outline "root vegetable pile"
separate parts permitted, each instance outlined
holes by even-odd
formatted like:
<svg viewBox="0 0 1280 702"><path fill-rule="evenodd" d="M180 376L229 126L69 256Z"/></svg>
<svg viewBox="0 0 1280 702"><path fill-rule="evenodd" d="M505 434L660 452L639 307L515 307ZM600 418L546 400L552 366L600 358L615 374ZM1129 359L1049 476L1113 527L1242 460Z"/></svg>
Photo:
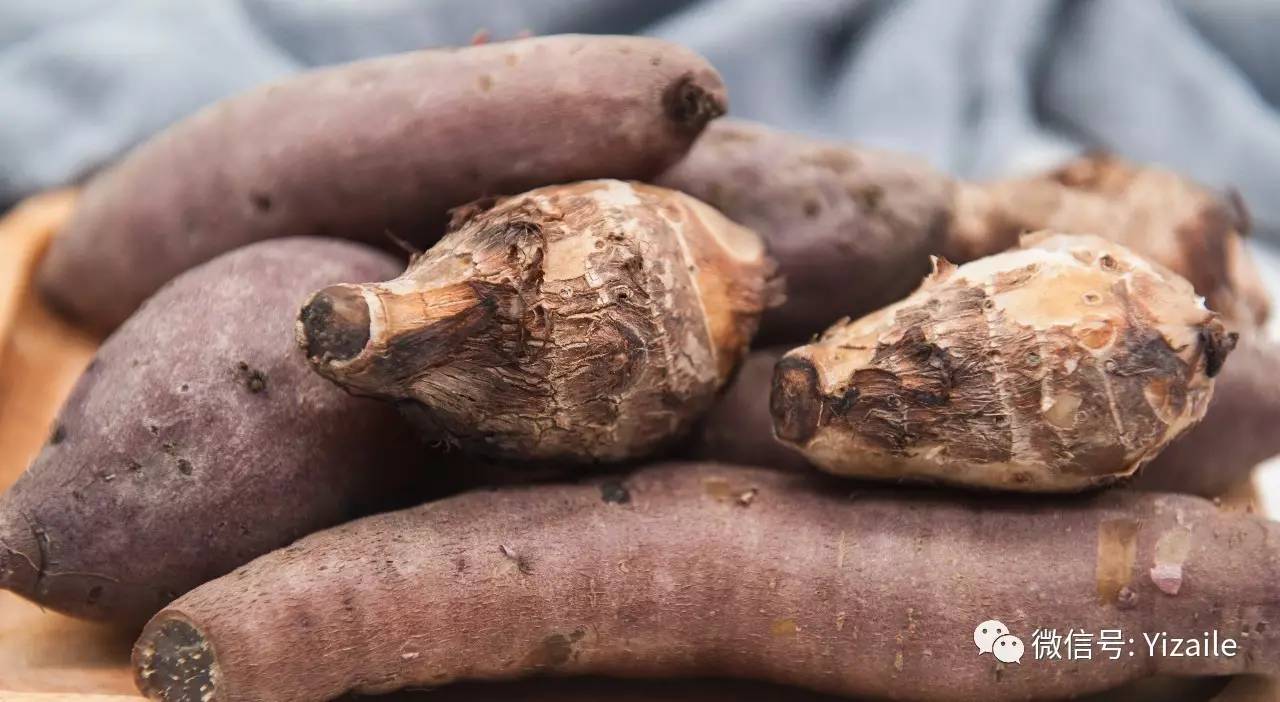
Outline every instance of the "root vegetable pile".
<svg viewBox="0 0 1280 702"><path fill-rule="evenodd" d="M1280 524L1180 493L1236 494L1256 463L1280 451L1280 358L1262 330L1270 305L1242 238L1251 228L1243 202L1169 172L1094 154L1037 176L965 183L909 157L715 119L728 108L722 79L701 56L655 38L555 36L379 58L313 72L229 99L175 125L94 178L38 271L39 288L55 307L109 337L59 414L45 449L0 501L0 585L47 608L140 630L132 661L139 690L161 702L319 702L347 694L444 687L441 700L517 694L624 699L617 687L659 698L1010 700L1072 698L1162 676L1280 675ZM1125 633L1122 655L1062 660L1036 652L1036 631ZM1201 655L1163 656L1146 638L1202 642L1215 644ZM524 679L577 675L596 679L521 689ZM405 267L368 244L414 251ZM720 697L696 678L737 679ZM990 623L1007 650L974 638Z"/></svg>
<svg viewBox="0 0 1280 702"><path fill-rule="evenodd" d="M1025 491L1062 491L1105 485L1130 475L1205 414L1216 375L1237 340L1181 278L1099 237L1043 233L1024 238L1023 248L955 267L942 261L918 291L902 301L862 319L834 326L813 343L789 352L776 366L770 406L778 437L799 446L816 465L838 474L884 478L914 478Z"/></svg>
<svg viewBox="0 0 1280 702"><path fill-rule="evenodd" d="M359 521L311 536L189 593L151 620L136 645L134 659L140 688L153 698L174 702L324 700L351 690L368 693L478 679L580 674L632 677L720 675L758 679L860 697L1010 700L1084 694L1159 672L1187 675L1280 672L1280 523L1219 511L1210 501L1184 496L1113 491L1033 502L1002 497L820 486L807 477L709 464L673 464L602 482L480 492ZM1028 643L1035 628L1157 630L1175 638L1199 638L1206 629L1231 632L1239 648L1231 657L1163 658L1136 644L1133 655L1067 664L1040 660L1007 665L974 650L974 625L995 616Z"/></svg>
<svg viewBox="0 0 1280 702"><path fill-rule="evenodd" d="M466 212L454 231L414 261L402 276L384 283L333 286L319 292L300 311L297 337L317 371L357 393L397 400L431 438L449 440L479 454L532 461L615 461L648 455L679 436L703 413L745 352L770 294L771 265L757 236L687 195L651 186L609 180L543 188Z"/></svg>
<svg viewBox="0 0 1280 702"><path fill-rule="evenodd" d="M143 300L176 274L226 251L262 239L286 236L330 236L388 244L388 234L425 246L439 237L448 209L480 197L522 191L537 186L599 177L644 178L656 175L682 155L707 122L725 111L727 104L721 79L705 60L687 49L656 39L565 35L388 56L309 73L217 103L147 142L90 183L69 229L55 242L40 271L40 285L51 302L90 326L108 331L122 322Z"/></svg>
<svg viewBox="0 0 1280 702"><path fill-rule="evenodd" d="M842 317L861 317L908 294L929 271L929 256L940 255L957 264L1015 247L1021 234L1041 230L1100 235L1121 244L1187 278L1214 309L1238 330L1254 328L1267 318L1269 302L1241 237L1251 229L1247 212L1237 195L1220 195L1177 174L1151 167L1140 167L1109 156L1088 156L1044 175L983 183L957 181L910 156L784 133L753 123L723 119L710 125L686 158L659 178L660 183L695 195L763 236L787 281L788 302L762 319L761 341L770 344L804 341Z"/></svg>

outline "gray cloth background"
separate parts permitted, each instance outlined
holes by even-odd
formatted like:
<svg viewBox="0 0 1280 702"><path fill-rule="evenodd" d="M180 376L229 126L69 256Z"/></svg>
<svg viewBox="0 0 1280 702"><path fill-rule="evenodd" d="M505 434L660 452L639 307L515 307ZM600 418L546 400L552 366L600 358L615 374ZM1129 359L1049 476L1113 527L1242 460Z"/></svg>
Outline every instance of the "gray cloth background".
<svg viewBox="0 0 1280 702"><path fill-rule="evenodd" d="M689 45L714 61L729 83L733 114L791 129L913 152L958 175L986 177L1044 167L1085 148L1104 147L1136 159L1168 164L1212 185L1238 187L1269 237L1280 234L1280 53L1280 0L1238 0L406 0L6 0L0 3L0 207L38 189L76 180L166 125L215 99L307 67L416 48L465 43L481 27L500 39L526 29L540 34L572 31L651 34Z"/></svg>

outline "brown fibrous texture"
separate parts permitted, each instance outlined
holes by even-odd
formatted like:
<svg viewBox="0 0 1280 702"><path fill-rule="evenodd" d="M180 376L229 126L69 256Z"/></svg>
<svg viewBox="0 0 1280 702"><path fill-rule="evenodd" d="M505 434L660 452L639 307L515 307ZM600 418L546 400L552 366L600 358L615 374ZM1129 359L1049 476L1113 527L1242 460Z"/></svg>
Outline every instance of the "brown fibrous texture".
<svg viewBox="0 0 1280 702"><path fill-rule="evenodd" d="M316 376L291 342L296 305L314 287L344 280L386 278L399 270L395 259L361 244L301 238L265 242L230 253L178 277L103 344L59 413L44 448L17 482L0 499L0 585L53 610L136 627L181 593L303 535L378 509L401 506L432 495L425 469L433 456L391 408L375 401L353 397Z"/></svg>
<svg viewBox="0 0 1280 702"><path fill-rule="evenodd" d="M929 256L942 250L950 216L954 185L949 177L910 156L806 138L740 120L719 120L709 126L685 158L655 181L698 197L761 235L786 281L786 303L764 313L759 338L765 344L804 340L844 316L860 316L899 299L909 293L929 271Z"/></svg>
<svg viewBox="0 0 1280 702"><path fill-rule="evenodd" d="M524 487L464 495L400 512L371 517L308 537L186 595L149 622L133 651L137 682L146 695L171 702L326 700L351 690L362 693L539 675L595 675L672 678L707 675L762 680L858 697L1008 700L1059 698L1105 689L1154 674L1207 675L1280 672L1280 524L1217 509L1210 501L1184 496L1114 490L1049 499L849 487L805 476L712 464L675 464L575 486ZM1137 640L1132 656L1096 656L1086 665L1032 658L1030 642L1036 629L1097 631L1117 628ZM1150 656L1140 633L1199 639L1206 630L1237 641L1235 656L1173 657ZM975 625L997 618L1028 645L1021 664L1004 664L974 649Z"/></svg>
<svg viewBox="0 0 1280 702"><path fill-rule="evenodd" d="M932 276L907 299L859 320L837 324L812 343L789 352L777 365L770 402L777 435L800 448L813 463L833 473L877 478L934 480L964 485L1028 491L1076 490L1113 483L1130 475L1204 415L1212 393L1213 381L1236 340L1182 278L1100 237L1043 233L1024 237L1022 248L955 267L941 260Z"/></svg>
<svg viewBox="0 0 1280 702"><path fill-rule="evenodd" d="M395 400L433 439L458 443L473 454L524 461L583 462L626 460L650 454L684 434L710 404L750 345L761 311L773 298L772 266L757 235L687 195L647 185L617 181L592 181L544 188L468 209L441 243L414 259L403 275L385 283L336 286L319 291L302 307L297 337L318 372L354 392Z"/></svg>
<svg viewBox="0 0 1280 702"><path fill-rule="evenodd" d="M121 323L145 298L178 273L236 247L263 239L287 236L331 236L389 245L395 237L425 248L441 236L448 209L480 197L521 192L541 185L604 177L646 179L660 173L683 154L707 122L728 109L722 79L704 58L682 47L653 38L564 35L413 52L304 73L214 104L144 143L90 182L67 230L55 241L40 271L39 286L52 303L84 324L108 331Z"/></svg>
<svg viewBox="0 0 1280 702"><path fill-rule="evenodd" d="M1243 202L1235 192L1217 193L1176 173L1153 166L1140 166L1111 155L1097 154L1082 157L1048 173L1028 177L980 183L964 183L957 189L954 220L944 254L950 261L966 261L996 253L1015 245L1021 233L1043 229L1099 235L1119 243L1186 278L1212 309L1240 331L1260 326L1268 317L1270 302L1243 239L1252 226Z"/></svg>

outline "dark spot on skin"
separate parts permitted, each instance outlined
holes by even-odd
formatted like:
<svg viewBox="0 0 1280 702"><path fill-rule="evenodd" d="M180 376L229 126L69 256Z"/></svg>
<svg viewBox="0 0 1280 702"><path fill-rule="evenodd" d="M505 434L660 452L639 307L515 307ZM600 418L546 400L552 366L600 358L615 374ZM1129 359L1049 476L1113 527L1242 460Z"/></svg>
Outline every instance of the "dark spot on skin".
<svg viewBox="0 0 1280 702"><path fill-rule="evenodd" d="M320 362L349 360L359 354L369 341L369 330L370 320L368 306L360 292L345 286L331 286L315 294L302 309L299 317L304 331L304 348L308 358Z"/></svg>
<svg viewBox="0 0 1280 702"><path fill-rule="evenodd" d="M159 427L154 424L147 424L146 427L149 433L153 435L158 435L159 431Z"/></svg>
<svg viewBox="0 0 1280 702"><path fill-rule="evenodd" d="M650 59L650 65L656 67L662 64L662 58L659 56L655 56Z"/></svg>
<svg viewBox="0 0 1280 702"><path fill-rule="evenodd" d="M177 466L180 473L190 476L193 472L193 467L190 461L186 459L179 459L177 462Z"/></svg>
<svg viewBox="0 0 1280 702"><path fill-rule="evenodd" d="M250 197L253 207L258 211L264 213L269 212L273 204L270 195L260 192L252 192Z"/></svg>
<svg viewBox="0 0 1280 702"><path fill-rule="evenodd" d="M522 660L521 667L526 669L537 670L557 667L569 661L574 653L574 644L583 638L584 630L577 629L568 636L556 633L546 637Z"/></svg>
<svg viewBox="0 0 1280 702"><path fill-rule="evenodd" d="M856 387L848 387L841 395L834 405L833 410L837 413L842 415L848 413L850 409L854 406L861 395L860 389Z"/></svg>
<svg viewBox="0 0 1280 702"><path fill-rule="evenodd" d="M469 566L467 560L463 557L460 556L454 560L455 572L462 573L466 572Z"/></svg>
<svg viewBox="0 0 1280 702"><path fill-rule="evenodd" d="M243 383L250 393L257 394L261 393L266 390L267 380L267 376L261 371L253 368L243 361L237 364Z"/></svg>
<svg viewBox="0 0 1280 702"><path fill-rule="evenodd" d="M803 204L803 212L805 217L812 219L817 217L821 210L820 203L814 200L806 200Z"/></svg>
<svg viewBox="0 0 1280 702"><path fill-rule="evenodd" d="M1104 254L1099 260L1099 264L1103 269L1110 270L1116 269L1117 263L1115 259L1109 254Z"/></svg>
<svg viewBox="0 0 1280 702"><path fill-rule="evenodd" d="M869 211L873 211L877 210L883 200L884 190L881 186L874 184L870 184L858 190L858 195L857 199L863 208Z"/></svg>
<svg viewBox="0 0 1280 702"><path fill-rule="evenodd" d="M177 446L175 442L169 441L164 441L161 445L162 451L171 455L177 452Z"/></svg>
<svg viewBox="0 0 1280 702"><path fill-rule="evenodd" d="M488 92L493 87L493 78L488 74L483 74L478 77L477 82L479 89L483 92Z"/></svg>
<svg viewBox="0 0 1280 702"><path fill-rule="evenodd" d="M674 123L683 129L693 132L701 130L709 121L724 114L727 108L722 101L699 85L691 75L686 74L669 86L662 97L666 114Z"/></svg>
<svg viewBox="0 0 1280 702"><path fill-rule="evenodd" d="M131 472L136 473L142 471L142 465L137 460L129 459L126 463L126 468Z"/></svg>
<svg viewBox="0 0 1280 702"><path fill-rule="evenodd" d="M1117 594L1116 603L1117 608L1122 609L1132 609L1137 603L1137 595L1129 586L1123 586Z"/></svg>
<svg viewBox="0 0 1280 702"><path fill-rule="evenodd" d="M98 602L102 594L103 590L102 586L92 586L88 592L86 600L86 604L92 606Z"/></svg>
<svg viewBox="0 0 1280 702"><path fill-rule="evenodd" d="M71 493L73 500L79 502L84 500L84 495L78 490L73 490Z"/></svg>
<svg viewBox="0 0 1280 702"><path fill-rule="evenodd" d="M179 392L185 393L189 391L189 385L185 383L182 383L179 388Z"/></svg>
<svg viewBox="0 0 1280 702"><path fill-rule="evenodd" d="M780 360L775 367L770 398L770 411L773 418L776 435L783 440L799 444L807 443L817 431L822 413L823 399L819 386L817 371L811 361L800 357L788 356Z"/></svg>
<svg viewBox="0 0 1280 702"><path fill-rule="evenodd" d="M630 502L631 496L627 488L621 481L613 480L607 480L600 485L602 499L605 503L618 504L626 504Z"/></svg>
<svg viewBox="0 0 1280 702"><path fill-rule="evenodd" d="M61 443L66 439L67 435L65 428L62 424L57 424L53 429L47 443L51 445L57 445Z"/></svg>
<svg viewBox="0 0 1280 702"><path fill-rule="evenodd" d="M1205 355L1206 363L1206 375L1212 378L1219 373L1228 355L1235 348L1238 341L1238 334L1234 332L1224 333L1220 326L1212 329L1202 328L1199 333L1199 339Z"/></svg>

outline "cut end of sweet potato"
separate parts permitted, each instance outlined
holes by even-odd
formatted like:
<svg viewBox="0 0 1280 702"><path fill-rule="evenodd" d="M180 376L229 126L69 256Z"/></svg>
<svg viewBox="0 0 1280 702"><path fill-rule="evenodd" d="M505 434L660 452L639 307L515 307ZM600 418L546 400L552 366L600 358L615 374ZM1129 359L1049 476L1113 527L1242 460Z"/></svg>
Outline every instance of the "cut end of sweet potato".
<svg viewBox="0 0 1280 702"><path fill-rule="evenodd" d="M696 77L691 74L682 77L671 85L666 91L663 97L666 114L678 127L691 133L698 133L711 121L725 114L727 110L727 98L723 85L715 75Z"/></svg>
<svg viewBox="0 0 1280 702"><path fill-rule="evenodd" d="M370 316L368 306L359 288L346 285L334 285L319 291L305 304L300 313L298 331L299 342L309 359L318 362L349 360L359 354L366 346L370 337Z"/></svg>
<svg viewBox="0 0 1280 702"><path fill-rule="evenodd" d="M214 653L207 639L195 626L184 620L160 615L148 625L135 645L134 654L135 681L140 691L150 699L168 702L211 702L218 699L217 680L217 666Z"/></svg>
<svg viewBox="0 0 1280 702"><path fill-rule="evenodd" d="M0 515L0 588L6 589L26 597L33 596L43 566L43 553L36 530L17 512L3 511Z"/></svg>

